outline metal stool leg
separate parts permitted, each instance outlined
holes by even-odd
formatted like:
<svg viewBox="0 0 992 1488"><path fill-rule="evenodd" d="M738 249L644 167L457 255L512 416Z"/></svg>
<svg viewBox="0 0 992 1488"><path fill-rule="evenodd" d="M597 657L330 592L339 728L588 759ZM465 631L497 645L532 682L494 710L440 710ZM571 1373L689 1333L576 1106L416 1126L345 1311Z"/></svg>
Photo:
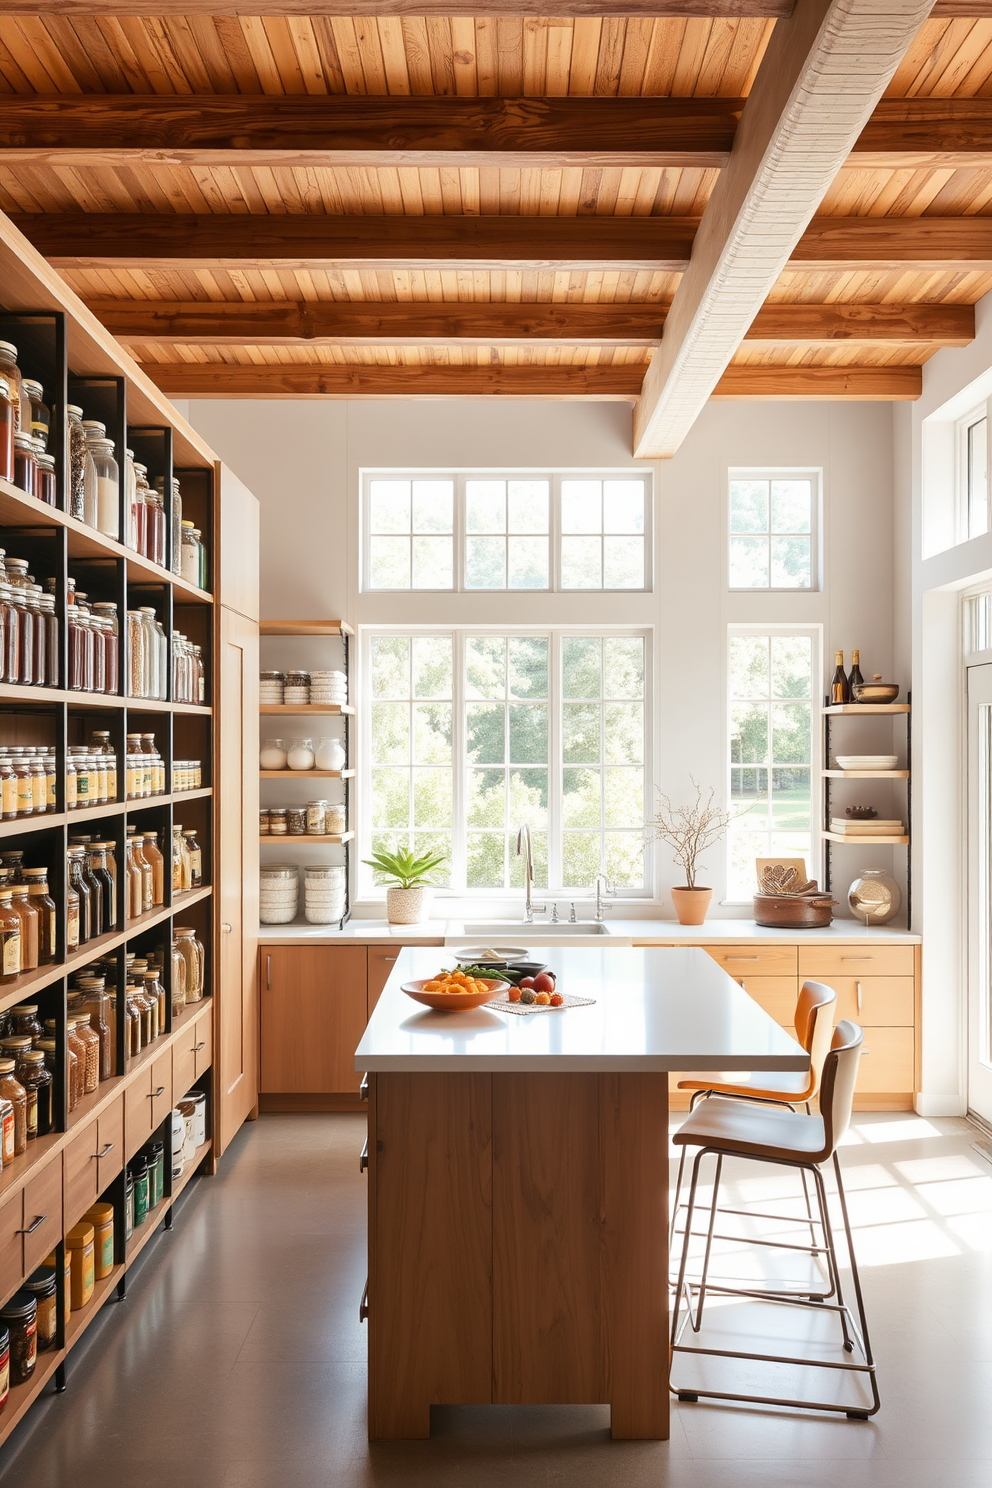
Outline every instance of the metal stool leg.
<svg viewBox="0 0 992 1488"><path fill-rule="evenodd" d="M836 1247L829 1215L825 1185L820 1169L814 1166L812 1170L818 1194L824 1236L827 1243L828 1264L836 1294L844 1342L845 1352L853 1352L853 1342L850 1335L846 1305L844 1299L837 1258Z"/></svg>
<svg viewBox="0 0 992 1488"><path fill-rule="evenodd" d="M687 1224L683 1239L682 1252L672 1311L671 1344L675 1345L680 1329L679 1318L684 1289L693 1214L695 1210L697 1186L700 1165L705 1149L701 1149L694 1158L687 1209Z"/></svg>
<svg viewBox="0 0 992 1488"><path fill-rule="evenodd" d="M865 1413L849 1411L848 1416L853 1419L864 1418L877 1412L880 1407L880 1399L860 1278L851 1230L844 1186L837 1152L832 1156L848 1251L861 1331L861 1343L866 1363L870 1369L870 1379L873 1401L872 1411Z"/></svg>
<svg viewBox="0 0 992 1488"><path fill-rule="evenodd" d="M698 1299L694 1331L698 1332L701 1326L716 1218L717 1217L719 1192L722 1174L723 1154L717 1156L714 1178L714 1182L705 1250L699 1286Z"/></svg>

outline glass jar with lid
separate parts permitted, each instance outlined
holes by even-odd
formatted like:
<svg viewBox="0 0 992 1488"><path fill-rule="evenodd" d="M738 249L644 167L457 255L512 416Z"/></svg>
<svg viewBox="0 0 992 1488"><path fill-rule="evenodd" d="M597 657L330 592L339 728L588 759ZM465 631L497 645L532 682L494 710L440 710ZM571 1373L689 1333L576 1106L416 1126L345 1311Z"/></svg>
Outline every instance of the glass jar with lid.
<svg viewBox="0 0 992 1488"><path fill-rule="evenodd" d="M25 399L24 417L31 421L21 425L39 442L42 451L47 450L50 431L50 410L45 401L43 385L39 381L29 378L22 378L22 393Z"/></svg>
<svg viewBox="0 0 992 1488"><path fill-rule="evenodd" d="M270 737L263 740L259 756L259 765L261 770L265 771L286 770L288 753L284 739Z"/></svg>
<svg viewBox="0 0 992 1488"><path fill-rule="evenodd" d="M307 808L302 806L294 806L286 809L286 819L288 835L297 837L307 835Z"/></svg>
<svg viewBox="0 0 992 1488"><path fill-rule="evenodd" d="M0 972L0 985L9 985L20 975L22 967L21 917L14 907L12 902L13 888L5 883L0 889Z"/></svg>
<svg viewBox="0 0 992 1488"><path fill-rule="evenodd" d="M315 756L312 739L308 737L299 737L290 740L287 755L287 765L290 771L306 771L314 768Z"/></svg>
<svg viewBox="0 0 992 1488"><path fill-rule="evenodd" d="M28 1141L52 1133L54 1123L53 1114L53 1078L45 1063L43 1050L37 1048L26 1051L17 1068L17 1074L25 1090L27 1099L26 1113Z"/></svg>
<svg viewBox="0 0 992 1488"><path fill-rule="evenodd" d="M120 531L120 472L115 456L114 441L105 437L90 438L89 443L94 462L97 484L97 529L106 536L117 541Z"/></svg>
<svg viewBox="0 0 992 1488"><path fill-rule="evenodd" d="M110 1079L114 1072L114 1030L112 1024L111 999L105 988L105 979L94 977L83 984L83 995L78 1008L78 1012L88 1014L90 1026L100 1039L99 1077L101 1081Z"/></svg>
<svg viewBox="0 0 992 1488"><path fill-rule="evenodd" d="M86 439L86 447L84 457L84 522L92 528L97 528L99 516L99 487L96 461L94 451L94 440L104 438L106 433L105 424L96 420L82 420L82 426Z"/></svg>
<svg viewBox="0 0 992 1488"><path fill-rule="evenodd" d="M0 478L12 482L14 478L14 439L16 415L16 408L7 377L0 375Z"/></svg>
<svg viewBox="0 0 992 1488"><path fill-rule="evenodd" d="M37 496L39 474L35 441L28 433L15 432L13 437L14 449L14 470L13 483L21 490L32 497Z"/></svg>
<svg viewBox="0 0 992 1488"><path fill-rule="evenodd" d="M67 507L69 515L81 521L85 521L86 505L87 440L82 421L82 408L69 404L66 409L68 425L68 478Z"/></svg>
<svg viewBox="0 0 992 1488"><path fill-rule="evenodd" d="M157 844L158 834L153 831L147 831L142 834L142 856L151 869L152 877L152 907L164 905L164 892L165 864L164 857Z"/></svg>
<svg viewBox="0 0 992 1488"><path fill-rule="evenodd" d="M24 1281L22 1290L35 1298L37 1308L36 1317L38 1352L45 1352L56 1346L57 1339L57 1273L53 1266L43 1265Z"/></svg>
<svg viewBox="0 0 992 1488"><path fill-rule="evenodd" d="M318 864L305 866L305 918L309 923L326 924L341 920L345 911L345 869L342 865Z"/></svg>
<svg viewBox="0 0 992 1488"><path fill-rule="evenodd" d="M299 871L295 865L279 864L265 864L260 869L260 921L265 924L284 924L292 922L296 917L298 910L299 884Z"/></svg>
<svg viewBox="0 0 992 1488"><path fill-rule="evenodd" d="M37 495L40 500L51 506L55 506L57 502L57 480L54 455L42 451L37 453L38 476L37 481Z"/></svg>
<svg viewBox="0 0 992 1488"><path fill-rule="evenodd" d="M11 1387L26 1384L34 1373L37 1360L37 1303L35 1297L27 1291L19 1290L0 1309L0 1324L9 1332L9 1378Z"/></svg>
<svg viewBox="0 0 992 1488"><path fill-rule="evenodd" d="M27 883L31 903L39 913L39 965L48 965L54 961L57 952L58 910L48 888L48 869L44 867L23 869L23 875Z"/></svg>
<svg viewBox="0 0 992 1488"><path fill-rule="evenodd" d="M17 347L3 339L0 343L0 373L8 383L9 393L14 412L13 428L30 433L30 415L22 407L23 400L22 393L22 376L17 360L18 354Z"/></svg>
<svg viewBox="0 0 992 1488"><path fill-rule="evenodd" d="M174 930L175 941L186 963L185 1000L187 1004L198 1002L204 998L204 968L205 958L204 947L199 940L193 927L182 927L176 926Z"/></svg>
<svg viewBox="0 0 992 1488"><path fill-rule="evenodd" d="M100 1079L100 1037L91 1025L89 1013L75 1013L71 1019L77 1040L83 1045L82 1078L82 1094L87 1095L93 1093L98 1087Z"/></svg>
<svg viewBox="0 0 992 1488"><path fill-rule="evenodd" d="M27 1146L27 1095L22 1084L17 1079L15 1073L15 1060L7 1055L1 1055L0 1060L0 1097L11 1102L14 1112L13 1157L25 1153ZM6 1151L3 1156L5 1166L7 1159Z"/></svg>
<svg viewBox="0 0 992 1488"><path fill-rule="evenodd" d="M286 807L269 807L268 812L268 835L275 837L287 836L288 832L288 813Z"/></svg>

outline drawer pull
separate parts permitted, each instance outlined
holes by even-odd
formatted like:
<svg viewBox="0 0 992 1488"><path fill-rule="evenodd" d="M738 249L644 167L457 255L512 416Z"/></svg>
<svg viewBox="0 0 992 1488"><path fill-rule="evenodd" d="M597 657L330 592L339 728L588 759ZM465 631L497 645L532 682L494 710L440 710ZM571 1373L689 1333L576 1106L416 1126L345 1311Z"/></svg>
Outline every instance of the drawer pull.
<svg viewBox="0 0 992 1488"><path fill-rule="evenodd" d="M36 1217L33 1222L29 1227L17 1231L15 1232L24 1235L29 1235L35 1232L48 1218L47 1214L43 1214Z"/></svg>
<svg viewBox="0 0 992 1488"><path fill-rule="evenodd" d="M203 1050L206 1046L206 1041L202 1040L192 1047L191 1051L195 1054Z"/></svg>
<svg viewBox="0 0 992 1488"><path fill-rule="evenodd" d="M360 1321L364 1321L368 1319L369 1315L368 1294L368 1282L366 1282L363 1293L360 1305L359 1314Z"/></svg>
<svg viewBox="0 0 992 1488"><path fill-rule="evenodd" d="M857 962L861 963L870 962L876 959L872 956L862 956L858 957L842 956L841 958L842 962Z"/></svg>
<svg viewBox="0 0 992 1488"><path fill-rule="evenodd" d="M871 1054L873 1050L869 1047L862 1046L861 1052L862 1056L866 1056Z"/></svg>
<svg viewBox="0 0 992 1488"><path fill-rule="evenodd" d="M223 922L221 927L224 933L231 933L233 928L231 922Z"/></svg>
<svg viewBox="0 0 992 1488"><path fill-rule="evenodd" d="M729 956L725 958L727 961L740 962L757 962L760 958L756 955L750 955L746 956Z"/></svg>
<svg viewBox="0 0 992 1488"><path fill-rule="evenodd" d="M368 1169L369 1155L368 1139L366 1137L360 1156L360 1172L364 1172Z"/></svg>
<svg viewBox="0 0 992 1488"><path fill-rule="evenodd" d="M114 1142L107 1142L101 1151L93 1155L97 1160L105 1158L114 1147Z"/></svg>
<svg viewBox="0 0 992 1488"><path fill-rule="evenodd" d="M398 953L388 956L383 956L383 960L387 962L395 962L398 958Z"/></svg>
<svg viewBox="0 0 992 1488"><path fill-rule="evenodd" d="M367 1101L369 1096L369 1078L367 1073L363 1075L359 1090L359 1096L362 1101Z"/></svg>
<svg viewBox="0 0 992 1488"><path fill-rule="evenodd" d="M164 1093L165 1087L160 1085L155 1091L149 1093L148 1099L154 1099L160 1096Z"/></svg>
<svg viewBox="0 0 992 1488"><path fill-rule="evenodd" d="M271 990L271 955L266 955L266 990Z"/></svg>
<svg viewBox="0 0 992 1488"><path fill-rule="evenodd" d="M858 1014L861 1015L863 1008L863 997L861 981L857 979L856 984L856 1002Z"/></svg>

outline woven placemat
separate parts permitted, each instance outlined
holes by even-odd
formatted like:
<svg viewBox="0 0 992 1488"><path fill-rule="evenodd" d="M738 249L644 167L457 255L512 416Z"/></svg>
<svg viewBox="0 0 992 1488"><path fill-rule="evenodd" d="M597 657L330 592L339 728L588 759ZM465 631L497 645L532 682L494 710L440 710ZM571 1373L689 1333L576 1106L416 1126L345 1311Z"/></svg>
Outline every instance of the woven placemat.
<svg viewBox="0 0 992 1488"><path fill-rule="evenodd" d="M502 993L484 1005L494 1010L522 1016L534 1014L557 1013L572 1007L593 1005L597 999L577 997L569 994L563 994L563 1004L557 1007L540 1004L525 1004L520 1002L510 1003L508 993Z"/></svg>

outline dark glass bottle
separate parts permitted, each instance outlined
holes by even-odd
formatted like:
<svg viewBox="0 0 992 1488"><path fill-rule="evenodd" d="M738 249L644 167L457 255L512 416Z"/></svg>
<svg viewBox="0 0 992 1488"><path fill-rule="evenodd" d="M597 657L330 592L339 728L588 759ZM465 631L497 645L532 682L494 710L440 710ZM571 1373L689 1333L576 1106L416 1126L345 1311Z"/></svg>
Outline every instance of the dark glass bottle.
<svg viewBox="0 0 992 1488"><path fill-rule="evenodd" d="M836 667L830 688L830 705L842 705L850 702L850 690L848 680L843 668L843 651L838 650L836 654Z"/></svg>
<svg viewBox="0 0 992 1488"><path fill-rule="evenodd" d="M71 848L68 854L69 882L78 897L78 945L84 945L96 932L91 929L91 896L89 887L83 876L82 864L85 853L85 848Z"/></svg>
<svg viewBox="0 0 992 1488"><path fill-rule="evenodd" d="M851 700L856 702L858 696L857 689L863 685L864 680L859 664L860 654L858 649L853 649L852 654L852 667L848 678Z"/></svg>

